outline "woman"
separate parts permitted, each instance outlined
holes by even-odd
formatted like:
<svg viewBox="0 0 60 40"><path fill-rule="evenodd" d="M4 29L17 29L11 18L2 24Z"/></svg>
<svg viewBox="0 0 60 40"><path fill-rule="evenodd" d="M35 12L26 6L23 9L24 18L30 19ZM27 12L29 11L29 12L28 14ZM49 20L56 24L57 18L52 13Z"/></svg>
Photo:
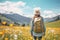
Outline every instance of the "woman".
<svg viewBox="0 0 60 40"><path fill-rule="evenodd" d="M36 40L38 37L38 40L41 40L43 35L45 35L45 30L46 31L44 24L43 18L40 16L40 11L39 10L35 10L35 13L33 19L32 17L31 28L31 35L33 36L34 40ZM44 27L43 28L44 31L39 33L36 33L34 30L34 26L35 28L34 23L34 22L38 21L35 19L40 18L42 19L42 23L41 24L42 26L40 27ZM41 30L42 30L42 28L40 28ZM39 31L40 31L40 30L39 29Z"/></svg>

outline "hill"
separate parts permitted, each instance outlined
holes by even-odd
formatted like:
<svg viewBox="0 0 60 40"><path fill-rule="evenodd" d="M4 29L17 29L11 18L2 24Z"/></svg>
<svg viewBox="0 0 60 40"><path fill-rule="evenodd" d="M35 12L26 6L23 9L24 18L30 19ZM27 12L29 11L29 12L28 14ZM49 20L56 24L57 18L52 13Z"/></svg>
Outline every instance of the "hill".
<svg viewBox="0 0 60 40"><path fill-rule="evenodd" d="M15 13L11 14L2 14L2 15L16 23L21 24L29 24L31 20L32 19L27 17L17 14L13 14Z"/></svg>
<svg viewBox="0 0 60 40"><path fill-rule="evenodd" d="M7 25L14 23L13 21L7 18L0 14L0 25L2 21L3 23L4 21L7 22Z"/></svg>
<svg viewBox="0 0 60 40"><path fill-rule="evenodd" d="M57 15L57 16L50 18L44 18L44 21L47 22L51 22L55 21L60 20L60 15Z"/></svg>
<svg viewBox="0 0 60 40"><path fill-rule="evenodd" d="M57 21L45 23L46 27L57 27L55 28L60 27L60 20Z"/></svg>
<svg viewBox="0 0 60 40"><path fill-rule="evenodd" d="M13 14L3 14L5 17L11 19L11 20L20 24L29 24L31 20L31 18L27 17L17 14L11 13ZM44 18L44 22L51 22L55 21L60 20L60 15L57 15L57 16L50 18Z"/></svg>

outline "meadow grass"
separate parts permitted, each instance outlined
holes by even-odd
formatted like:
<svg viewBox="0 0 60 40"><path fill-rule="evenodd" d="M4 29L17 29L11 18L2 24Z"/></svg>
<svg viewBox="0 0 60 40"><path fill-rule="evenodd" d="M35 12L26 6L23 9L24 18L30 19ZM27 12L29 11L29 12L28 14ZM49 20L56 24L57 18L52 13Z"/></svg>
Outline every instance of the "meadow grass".
<svg viewBox="0 0 60 40"><path fill-rule="evenodd" d="M4 30L2 31L4 36L5 35L6 36L7 35L7 38L9 37L11 37L9 38L10 40L33 40L33 37L31 36L31 34L30 34L30 27L27 26L27 27L19 27L19 26L8 27L8 26L1 26L0 29L3 29L4 28ZM50 28L50 27L46 27L46 35L44 36L43 37L42 40L60 40L60 28ZM0 40L4 40L6 37L3 37L4 38L0 37ZM0 36L2 33L0 33ZM5 39L8 40L8 39ZM1 32L1 31L0 32ZM10 35L10 36L9 35ZM2 38L2 39L1 39Z"/></svg>
<svg viewBox="0 0 60 40"><path fill-rule="evenodd" d="M46 27L49 27L56 28L60 27L60 20L52 22L49 22L45 23Z"/></svg>

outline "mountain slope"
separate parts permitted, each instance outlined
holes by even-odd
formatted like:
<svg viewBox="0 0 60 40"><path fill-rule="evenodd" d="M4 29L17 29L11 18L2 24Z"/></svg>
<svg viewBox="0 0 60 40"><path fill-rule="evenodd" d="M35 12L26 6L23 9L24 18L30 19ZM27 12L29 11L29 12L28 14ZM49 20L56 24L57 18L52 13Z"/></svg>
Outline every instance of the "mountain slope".
<svg viewBox="0 0 60 40"><path fill-rule="evenodd" d="M17 24L17 23L20 24L30 24L31 18L26 17L15 13L11 13L9 14L2 14L2 15L11 20ZM51 22L55 21L60 20L60 15L50 18L44 18L44 22Z"/></svg>
<svg viewBox="0 0 60 40"><path fill-rule="evenodd" d="M0 19L3 20L12 22L13 21L9 19L1 15L0 14Z"/></svg>
<svg viewBox="0 0 60 40"><path fill-rule="evenodd" d="M52 22L49 22L45 24L47 28L48 27L60 27L60 20Z"/></svg>
<svg viewBox="0 0 60 40"><path fill-rule="evenodd" d="M7 21L7 25L12 24L13 24L15 23L11 20L5 17L1 14L0 15L0 24L3 24L1 23L5 21L6 23Z"/></svg>
<svg viewBox="0 0 60 40"><path fill-rule="evenodd" d="M60 15L50 18L45 18L44 21L47 22L51 22L55 21L60 20Z"/></svg>
<svg viewBox="0 0 60 40"><path fill-rule="evenodd" d="M29 24L31 20L31 18L26 17L16 14L3 14L6 18L11 19L11 20L20 24Z"/></svg>

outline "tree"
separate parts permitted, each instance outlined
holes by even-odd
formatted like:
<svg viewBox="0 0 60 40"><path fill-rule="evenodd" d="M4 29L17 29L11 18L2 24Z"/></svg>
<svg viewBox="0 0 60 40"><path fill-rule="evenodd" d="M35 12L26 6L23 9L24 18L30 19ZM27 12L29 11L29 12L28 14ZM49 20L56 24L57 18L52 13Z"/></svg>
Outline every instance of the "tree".
<svg viewBox="0 0 60 40"><path fill-rule="evenodd" d="M20 26L20 24L16 22L14 22L14 24Z"/></svg>
<svg viewBox="0 0 60 40"><path fill-rule="evenodd" d="M0 18L0 22L1 24L1 20Z"/></svg>
<svg viewBox="0 0 60 40"><path fill-rule="evenodd" d="M27 24L27 26L30 26L30 24Z"/></svg>
<svg viewBox="0 0 60 40"><path fill-rule="evenodd" d="M23 28L25 25L26 24L22 24Z"/></svg>

